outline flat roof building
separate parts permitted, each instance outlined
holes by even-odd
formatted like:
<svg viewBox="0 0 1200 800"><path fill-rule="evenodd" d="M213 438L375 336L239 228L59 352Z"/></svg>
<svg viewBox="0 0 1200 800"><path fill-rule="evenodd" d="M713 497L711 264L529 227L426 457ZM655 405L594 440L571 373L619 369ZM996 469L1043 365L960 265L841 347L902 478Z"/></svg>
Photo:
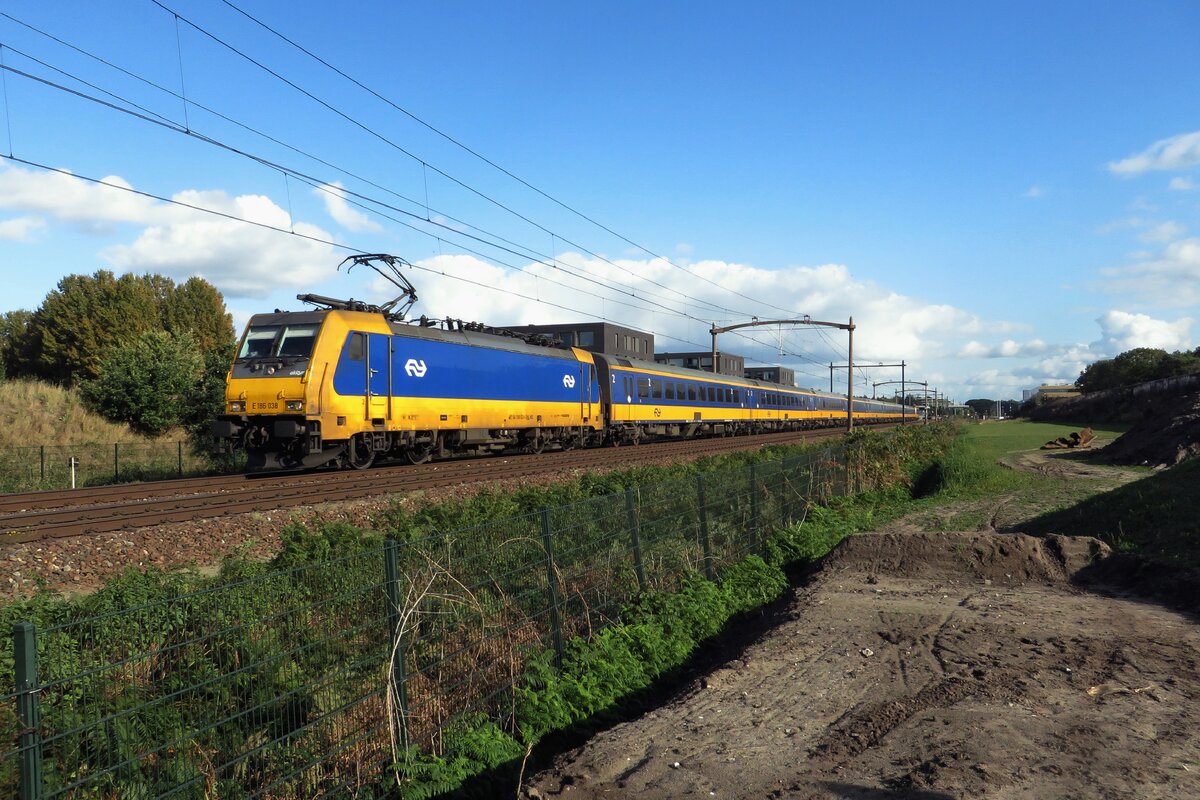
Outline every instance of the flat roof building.
<svg viewBox="0 0 1200 800"><path fill-rule="evenodd" d="M575 347L592 352L645 360L653 360L654 344L653 334L605 322L581 322L564 324L507 326L508 330L524 333L537 333L550 336L566 347Z"/></svg>
<svg viewBox="0 0 1200 800"><path fill-rule="evenodd" d="M711 372L713 362L711 350L700 352L666 353L656 353L653 357L654 361L665 364ZM718 351L718 374L743 377L744 369L744 357Z"/></svg>
<svg viewBox="0 0 1200 800"><path fill-rule="evenodd" d="M795 386L795 372L791 369L779 366L766 366L762 367L746 367L744 371L744 378L766 381L790 387Z"/></svg>

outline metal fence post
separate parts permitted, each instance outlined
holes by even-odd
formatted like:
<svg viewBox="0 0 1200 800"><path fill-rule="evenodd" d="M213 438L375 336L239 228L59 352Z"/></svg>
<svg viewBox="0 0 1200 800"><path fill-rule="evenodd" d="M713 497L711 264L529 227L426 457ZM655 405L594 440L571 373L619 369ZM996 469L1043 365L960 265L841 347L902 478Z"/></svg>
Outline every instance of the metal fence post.
<svg viewBox="0 0 1200 800"><path fill-rule="evenodd" d="M639 590L646 591L646 582L640 538L640 530L635 493L633 487L628 487L625 492L626 507L636 574Z"/></svg>
<svg viewBox="0 0 1200 800"><path fill-rule="evenodd" d="M750 537L751 550L757 552L761 550L759 541L760 531L760 513L757 486L757 473L756 464L751 463L749 469L749 479L751 514Z"/></svg>
<svg viewBox="0 0 1200 800"><path fill-rule="evenodd" d="M46 477L45 464L45 445L39 445L40 471L40 479L44 482Z"/></svg>
<svg viewBox="0 0 1200 800"><path fill-rule="evenodd" d="M541 509L541 519L543 543L546 556L549 608L552 627L552 634L556 655L556 665L561 668L564 652L557 586L556 572L554 560L552 533L549 509Z"/></svg>
<svg viewBox="0 0 1200 800"><path fill-rule="evenodd" d="M696 475L701 539L705 574L708 580L715 582L716 578L713 562L709 529L704 478L702 473Z"/></svg>
<svg viewBox="0 0 1200 800"><path fill-rule="evenodd" d="M408 705L406 681L406 647L402 630L400 584L398 561L399 543L394 539L388 538L385 543L384 549L385 571L385 587L388 605L388 650L391 666L391 680L394 688L397 705L396 714L396 729L397 739L403 747L407 746L407 709Z"/></svg>
<svg viewBox="0 0 1200 800"><path fill-rule="evenodd" d="M36 645L36 631L33 623L24 622L13 625L15 680L18 717L21 727L19 734L20 771L19 800L39 800L42 796L42 760L38 674L38 663Z"/></svg>
<svg viewBox="0 0 1200 800"><path fill-rule="evenodd" d="M792 494L792 480L794 476L789 472L796 470L796 457L784 459L779 465L779 508L780 522L786 526L792 524L793 515Z"/></svg>
<svg viewBox="0 0 1200 800"><path fill-rule="evenodd" d="M183 475L182 440L177 443L177 468L178 474L181 478Z"/></svg>
<svg viewBox="0 0 1200 800"><path fill-rule="evenodd" d="M114 443L114 480L119 480L119 443Z"/></svg>
<svg viewBox="0 0 1200 800"><path fill-rule="evenodd" d="M779 463L779 476L777 481L776 498L776 524L778 528L782 528L787 525L788 520L785 513L787 509L785 504L787 480L786 469L786 459L782 459Z"/></svg>

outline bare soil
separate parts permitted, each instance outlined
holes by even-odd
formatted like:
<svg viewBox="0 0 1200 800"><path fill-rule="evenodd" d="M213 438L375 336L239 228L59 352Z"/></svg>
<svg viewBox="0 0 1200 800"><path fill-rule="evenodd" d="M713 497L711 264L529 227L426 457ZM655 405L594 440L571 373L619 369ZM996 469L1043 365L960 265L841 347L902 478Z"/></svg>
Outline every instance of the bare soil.
<svg viewBox="0 0 1200 800"><path fill-rule="evenodd" d="M920 518L902 520L884 531L850 537L825 559L810 579L762 621L763 633L647 713L602 732L525 782L525 797L616 798L921 798L1200 798L1200 632L1195 618L1091 582L1090 576L1120 577L1094 567L1108 551L1097 539L997 532L1018 527L1021 497L997 497L948 513L980 520L979 531L923 532ZM1013 466L1068 479L1121 483L1138 473L1100 469L1084 460L1046 453L1023 456Z"/></svg>

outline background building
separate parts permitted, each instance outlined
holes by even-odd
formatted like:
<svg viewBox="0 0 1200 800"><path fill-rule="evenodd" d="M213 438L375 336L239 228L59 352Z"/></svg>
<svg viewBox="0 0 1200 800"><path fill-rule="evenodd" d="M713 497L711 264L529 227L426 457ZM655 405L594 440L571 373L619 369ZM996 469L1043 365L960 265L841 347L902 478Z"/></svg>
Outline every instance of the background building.
<svg viewBox="0 0 1200 800"><path fill-rule="evenodd" d="M712 372L712 351L702 351L700 352L666 353L658 353L654 355L654 360L659 363ZM718 373L732 376L743 377L744 371L744 357L718 351Z"/></svg>
<svg viewBox="0 0 1200 800"><path fill-rule="evenodd" d="M508 330L530 333L539 333L551 336L567 347L575 347L594 352L629 358L653 360L654 344L653 334L605 322L583 322L567 324L506 326Z"/></svg>
<svg viewBox="0 0 1200 800"><path fill-rule="evenodd" d="M767 366L763 367L746 367L744 371L744 378L767 381L791 387L795 385L795 372L791 369L779 366Z"/></svg>

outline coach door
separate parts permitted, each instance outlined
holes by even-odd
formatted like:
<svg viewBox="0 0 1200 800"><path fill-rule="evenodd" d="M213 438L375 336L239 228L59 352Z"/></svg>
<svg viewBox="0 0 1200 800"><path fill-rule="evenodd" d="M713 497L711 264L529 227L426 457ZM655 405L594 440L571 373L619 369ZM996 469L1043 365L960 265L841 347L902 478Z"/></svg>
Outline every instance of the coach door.
<svg viewBox="0 0 1200 800"><path fill-rule="evenodd" d="M390 350L391 336L383 334L369 334L368 361L367 401L366 416L368 420L379 420L389 417L390 385Z"/></svg>
<svg viewBox="0 0 1200 800"><path fill-rule="evenodd" d="M580 415L583 422L590 423L593 416L593 404L599 400L594 396L596 389L593 377L595 366L588 364L581 364L581 377L582 385L580 397L581 401Z"/></svg>

